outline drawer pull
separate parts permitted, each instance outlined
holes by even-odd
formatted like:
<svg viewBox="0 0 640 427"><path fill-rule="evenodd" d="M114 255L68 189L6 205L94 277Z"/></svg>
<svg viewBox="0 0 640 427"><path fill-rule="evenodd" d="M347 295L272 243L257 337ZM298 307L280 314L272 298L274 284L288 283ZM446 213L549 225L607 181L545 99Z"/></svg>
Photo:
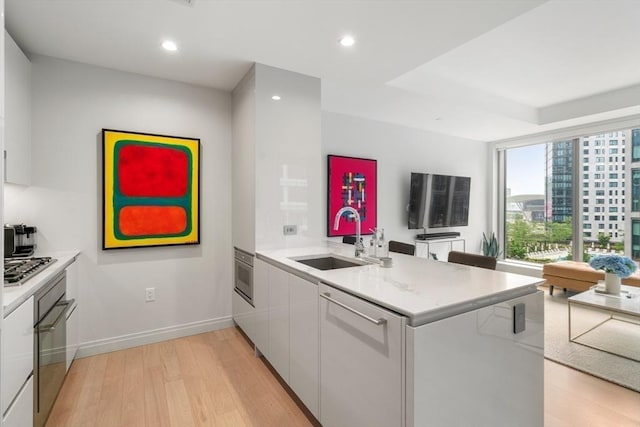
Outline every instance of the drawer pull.
<svg viewBox="0 0 640 427"><path fill-rule="evenodd" d="M321 297L349 311L359 316L376 325L381 325L386 324L387 320L383 318L375 319L348 306L332 298L331 297L330 293L326 292L320 294L320 298Z"/></svg>

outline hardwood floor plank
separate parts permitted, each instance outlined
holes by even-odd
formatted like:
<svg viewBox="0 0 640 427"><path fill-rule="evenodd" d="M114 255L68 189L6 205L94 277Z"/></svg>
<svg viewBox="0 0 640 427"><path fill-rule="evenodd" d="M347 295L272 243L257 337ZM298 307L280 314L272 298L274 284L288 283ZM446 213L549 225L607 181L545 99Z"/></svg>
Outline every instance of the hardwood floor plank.
<svg viewBox="0 0 640 427"><path fill-rule="evenodd" d="M136 427L145 427L145 398L144 375L143 350L142 347L138 347L126 350L125 355L124 381L123 388L123 400L121 421L121 425Z"/></svg>
<svg viewBox="0 0 640 427"><path fill-rule="evenodd" d="M73 364L50 417L47 427L137 426L166 427L212 426L219 427L261 427L312 426L318 424L309 420L263 358L254 357L253 347L237 328L228 329L192 336L77 360ZM627 426L640 427L640 394L555 363L545 360L545 427L590 426Z"/></svg>
<svg viewBox="0 0 640 427"><path fill-rule="evenodd" d="M143 346L144 387L145 417L146 426L169 427L169 410L166 395L163 364L162 365L161 347L160 343Z"/></svg>
<svg viewBox="0 0 640 427"><path fill-rule="evenodd" d="M175 380L165 383L165 388L167 395L170 425L173 426L178 426L189 427L196 426L191 412L191 408L188 395L183 380Z"/></svg>
<svg viewBox="0 0 640 427"><path fill-rule="evenodd" d="M104 376L97 413L97 419L95 425L99 427L117 427L123 425L121 420L122 414L124 383L124 378L126 354L126 350L109 353L107 357L107 365L104 371Z"/></svg>

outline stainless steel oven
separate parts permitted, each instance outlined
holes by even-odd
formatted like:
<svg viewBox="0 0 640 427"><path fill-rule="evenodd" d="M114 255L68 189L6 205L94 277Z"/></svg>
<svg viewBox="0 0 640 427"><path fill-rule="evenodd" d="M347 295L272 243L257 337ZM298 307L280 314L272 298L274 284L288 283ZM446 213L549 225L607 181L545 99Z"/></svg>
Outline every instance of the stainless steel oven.
<svg viewBox="0 0 640 427"><path fill-rule="evenodd" d="M254 255L237 248L234 248L234 287L236 292L252 305L253 305L253 266Z"/></svg>
<svg viewBox="0 0 640 427"><path fill-rule="evenodd" d="M52 279L40 290L35 294L34 320L34 427L40 427L44 426L66 375L66 320L67 314L74 304L74 300L66 300L66 271L63 271Z"/></svg>

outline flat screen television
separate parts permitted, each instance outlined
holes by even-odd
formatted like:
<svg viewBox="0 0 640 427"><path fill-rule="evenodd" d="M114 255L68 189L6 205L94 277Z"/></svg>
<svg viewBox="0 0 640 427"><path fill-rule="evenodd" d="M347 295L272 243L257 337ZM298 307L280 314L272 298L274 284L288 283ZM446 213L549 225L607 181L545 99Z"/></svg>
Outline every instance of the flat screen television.
<svg viewBox="0 0 640 427"><path fill-rule="evenodd" d="M466 177L419 173L411 172L411 178L408 217L408 229L423 229L464 226L468 225L470 189L470 177Z"/></svg>

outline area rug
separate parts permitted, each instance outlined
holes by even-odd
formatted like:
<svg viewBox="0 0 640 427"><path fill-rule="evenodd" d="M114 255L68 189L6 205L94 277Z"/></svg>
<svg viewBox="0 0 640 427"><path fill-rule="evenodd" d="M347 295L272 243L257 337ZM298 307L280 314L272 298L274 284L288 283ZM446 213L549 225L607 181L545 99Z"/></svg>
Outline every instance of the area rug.
<svg viewBox="0 0 640 427"><path fill-rule="evenodd" d="M568 338L568 313L567 298L575 294L569 292L564 294L561 290L556 290L555 295L551 296L545 293L545 358L628 388L640 392L640 363L576 343L570 342ZM621 325L616 322L608 322L604 326L584 335L582 339L591 344L604 344L601 340L606 338L608 347L612 346L627 355L635 356L640 350L640 325L625 324ZM599 314L581 310L576 312L572 305L572 317L574 317L574 328L581 328L597 324L592 317Z"/></svg>

